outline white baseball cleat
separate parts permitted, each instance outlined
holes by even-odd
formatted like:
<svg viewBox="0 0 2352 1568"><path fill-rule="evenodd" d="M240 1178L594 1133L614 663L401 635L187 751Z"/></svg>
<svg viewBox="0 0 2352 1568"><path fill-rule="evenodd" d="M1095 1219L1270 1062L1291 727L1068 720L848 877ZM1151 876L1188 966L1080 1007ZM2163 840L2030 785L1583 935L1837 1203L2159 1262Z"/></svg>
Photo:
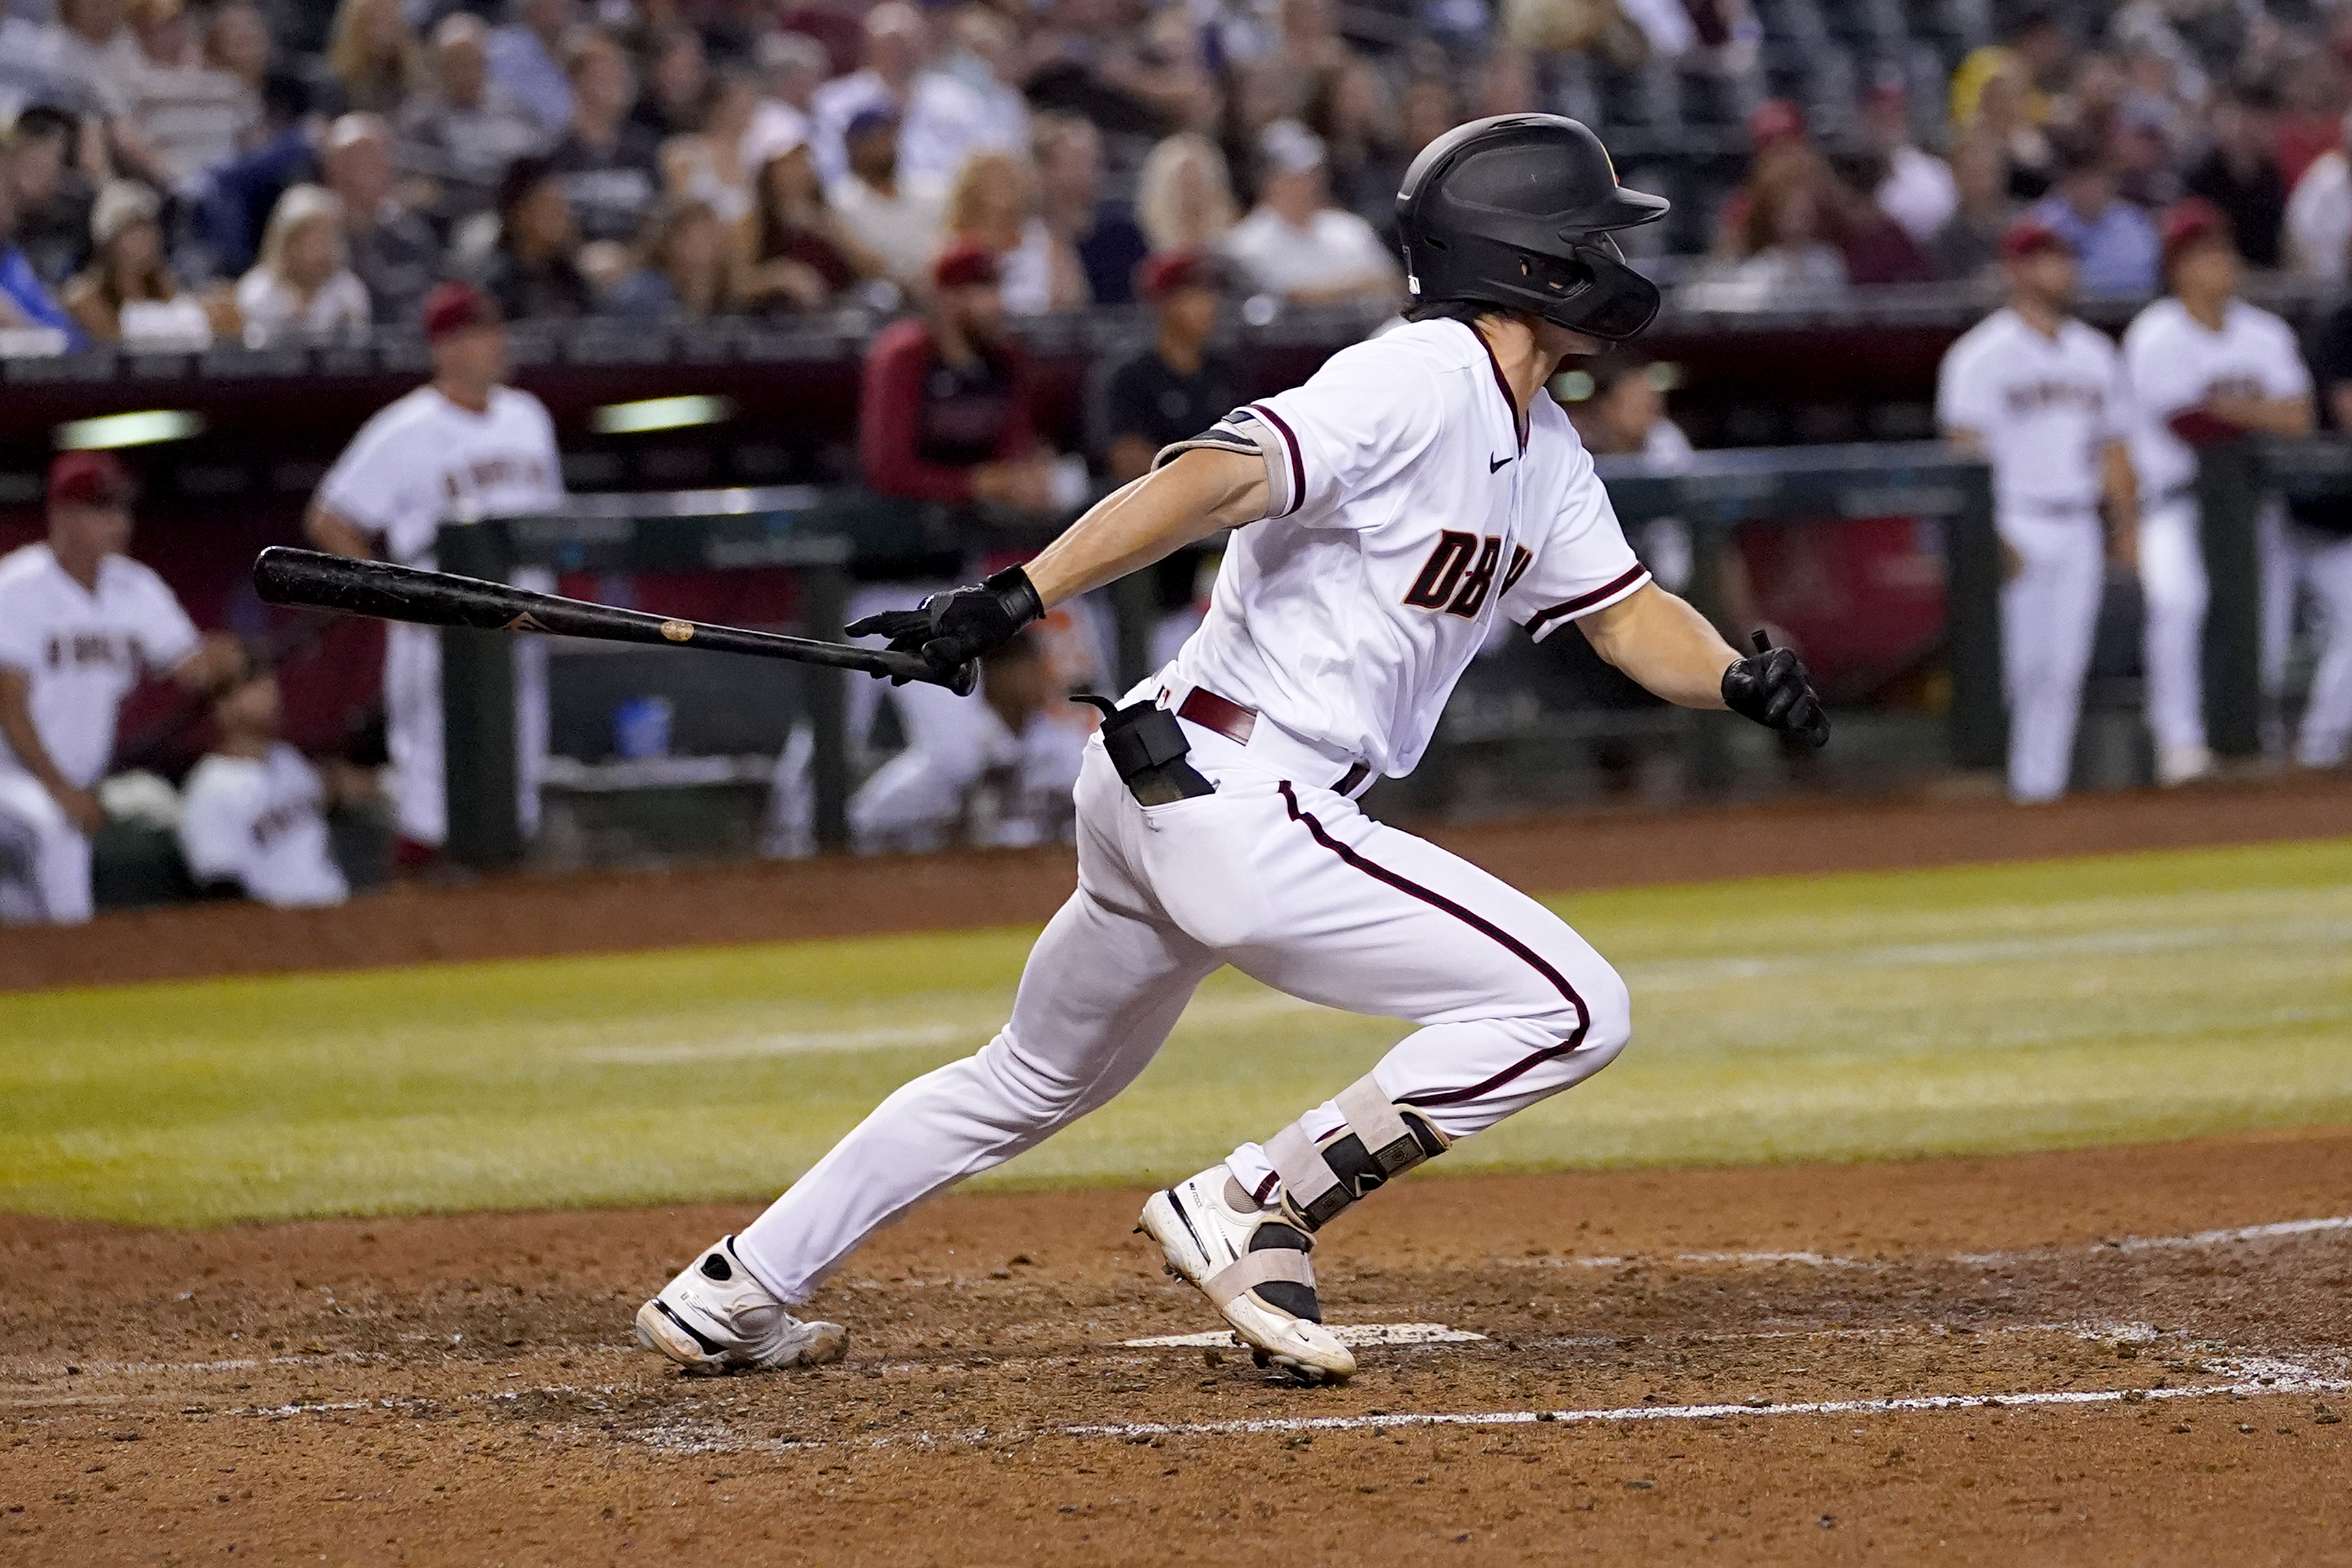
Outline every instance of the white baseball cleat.
<svg viewBox="0 0 2352 1568"><path fill-rule="evenodd" d="M2157 781L2160 786L2168 788L2207 778L2215 772L2214 759L2210 748L2204 745L2165 747L2158 754L2156 770Z"/></svg>
<svg viewBox="0 0 2352 1568"><path fill-rule="evenodd" d="M1321 1325L1307 1234L1284 1220L1278 1210L1258 1208L1221 1163L1152 1196L1143 1208L1138 1227L1161 1245L1171 1273L1200 1288L1244 1342L1304 1383L1343 1381L1357 1370L1351 1352Z"/></svg>
<svg viewBox="0 0 2352 1568"><path fill-rule="evenodd" d="M740 1263L729 1236L711 1247L637 1310L635 1336L646 1348L668 1357L692 1374L714 1375L732 1372L823 1365L841 1360L846 1348L846 1330L828 1321L802 1322Z"/></svg>

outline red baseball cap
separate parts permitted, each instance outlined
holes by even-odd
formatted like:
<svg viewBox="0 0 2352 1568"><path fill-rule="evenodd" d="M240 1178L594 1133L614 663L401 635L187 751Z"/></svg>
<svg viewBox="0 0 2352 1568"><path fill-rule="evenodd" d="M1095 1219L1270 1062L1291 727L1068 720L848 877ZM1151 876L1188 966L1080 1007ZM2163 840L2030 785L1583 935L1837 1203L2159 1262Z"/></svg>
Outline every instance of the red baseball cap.
<svg viewBox="0 0 2352 1568"><path fill-rule="evenodd" d="M1753 146L1759 150L1786 142L1801 140L1808 133L1803 109L1789 99L1775 98L1764 101L1748 116L1747 129Z"/></svg>
<svg viewBox="0 0 2352 1568"><path fill-rule="evenodd" d="M947 289L995 284L999 279L998 260L994 252L976 240L960 240L947 248L932 262L931 276L935 288Z"/></svg>
<svg viewBox="0 0 2352 1568"><path fill-rule="evenodd" d="M1224 280L1223 269L1215 257L1199 248L1182 247L1152 253L1139 266L1136 278L1136 291L1145 301L1156 303L1176 290L1190 288L1220 289Z"/></svg>
<svg viewBox="0 0 2352 1568"><path fill-rule="evenodd" d="M421 321L428 342L436 342L448 335L474 328L499 324L501 318L496 300L484 290L469 283L452 280L436 285L425 299L421 310Z"/></svg>
<svg viewBox="0 0 2352 1568"><path fill-rule="evenodd" d="M2234 242L2230 220L2215 205L2200 197L2189 197L2176 202L2165 210L2161 218L2162 266L2168 270L2182 253L2200 245L2216 241L2227 245Z"/></svg>
<svg viewBox="0 0 2352 1568"><path fill-rule="evenodd" d="M61 453L52 460L47 476L47 492L50 501L69 501L95 507L130 506L137 493L137 484L122 463L110 452L100 450L77 450Z"/></svg>
<svg viewBox="0 0 2352 1568"><path fill-rule="evenodd" d="M2072 247L2056 230L2042 221L2031 216L2021 216L2009 224L2000 237L1998 251L2002 261L2018 261L2046 249L2060 249L2072 254Z"/></svg>

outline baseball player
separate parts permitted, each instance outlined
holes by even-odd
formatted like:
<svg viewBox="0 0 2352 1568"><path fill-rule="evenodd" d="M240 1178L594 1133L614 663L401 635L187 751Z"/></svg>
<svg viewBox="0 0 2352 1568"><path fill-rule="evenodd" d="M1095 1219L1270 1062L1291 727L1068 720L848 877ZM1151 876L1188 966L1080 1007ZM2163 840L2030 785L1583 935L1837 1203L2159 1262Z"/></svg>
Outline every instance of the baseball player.
<svg viewBox="0 0 2352 1568"><path fill-rule="evenodd" d="M2136 518L2136 489L2128 450L2127 393L2119 355L2108 337L2069 315L2078 284L2075 257L2062 237L2037 219L2022 216L2007 228L1999 247L2011 301L1954 343L1940 369L1937 415L1948 438L1989 458L1993 468L1995 521L2006 567L2000 615L2004 679L2011 718L2009 787L2012 798L2024 804L2055 800L2067 787L2084 679L2091 655L2108 554L2127 564ZM2102 551L2101 502L2105 501L2108 549Z"/></svg>
<svg viewBox="0 0 2352 1568"><path fill-rule="evenodd" d="M941 1187L1016 1155L1115 1096L1153 1058L1200 980L1227 963L1304 1000L1417 1025L1370 1072L1305 1113L1148 1201L1140 1226L1250 1346L1305 1381L1348 1376L1352 1356L1323 1325L1308 1253L1317 1232L1383 1182L1603 1068L1631 1032L1625 984L1556 914L1469 863L1362 814L1354 802L1376 776L1406 774L1421 757L1455 681L1499 617L1549 637L1573 622L1605 657L1663 697L1825 741L1828 722L1799 660L1785 648L1743 658L1694 610L1649 582L1563 413L1542 390L1562 357L1635 335L1656 313L1657 289L1623 263L1610 233L1663 216L1664 200L1620 188L1602 146L1582 124L1552 115L1475 121L1431 142L1407 172L1398 205L1417 320L1335 356L1304 386L1238 408L1097 506L1031 563L877 620L896 646L951 668L1002 646L1047 608L1231 527L1209 616L1174 661L1135 689L1089 746L1076 791L1080 886L1035 945L1007 1025L980 1053L901 1087L744 1232L709 1247L637 1313L642 1342L696 1372L802 1364L838 1358L845 1331L790 1313L873 1230Z"/></svg>
<svg viewBox="0 0 2352 1568"><path fill-rule="evenodd" d="M305 522L310 538L320 550L431 568L440 523L547 511L564 500L559 457L551 417L536 396L501 384L508 368L506 336L494 300L472 285L451 281L431 290L421 311L434 364L433 379L373 416L321 482ZM410 868L431 863L446 837L439 634L435 628L396 624L387 627L383 674L388 746L394 773L400 860ZM545 647L528 637L517 645L520 816L527 835L537 826L539 774L546 748ZM518 585L551 590L552 580L536 572L516 574Z"/></svg>
<svg viewBox="0 0 2352 1568"><path fill-rule="evenodd" d="M347 880L331 855L326 788L309 759L280 738L281 703L278 679L266 669L257 669L221 692L213 707L215 745L191 773L184 787L178 837L189 870L199 885L223 888L278 908L310 908L341 904L350 896Z"/></svg>
<svg viewBox="0 0 2352 1568"><path fill-rule="evenodd" d="M2252 435L2306 436L2315 425L2312 384L2291 328L2279 318L2237 299L2238 260L2226 216L2202 199L2189 197L2167 211L2163 226L2163 268L2169 294L2143 309L2125 333L2122 348L2136 413L2131 449L2147 500L2139 529L2138 561L2146 605L2145 661L2158 783L2178 785L2212 771L2202 708L2201 639L2209 592L2194 488L2200 447ZM2274 694L2282 681L2294 584L2283 510L2273 498L2256 522L2263 584L2263 671L2264 689Z"/></svg>
<svg viewBox="0 0 2352 1568"><path fill-rule="evenodd" d="M91 917L90 840L105 816L93 790L110 759L120 703L146 670L165 671L185 690L205 691L242 666L242 650L226 636L201 637L169 587L151 569L127 557L134 486L121 464L108 452L68 452L52 462L47 482L47 539L0 557L0 923L79 923Z"/></svg>

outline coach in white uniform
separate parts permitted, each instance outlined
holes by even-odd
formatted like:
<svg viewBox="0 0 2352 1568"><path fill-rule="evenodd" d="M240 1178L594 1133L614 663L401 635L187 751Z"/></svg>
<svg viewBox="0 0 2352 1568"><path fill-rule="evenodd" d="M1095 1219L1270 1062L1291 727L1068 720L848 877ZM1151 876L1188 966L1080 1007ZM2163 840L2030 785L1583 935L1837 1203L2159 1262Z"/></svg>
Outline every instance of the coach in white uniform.
<svg viewBox="0 0 2352 1568"><path fill-rule="evenodd" d="M2122 345L2136 410L2132 452L2146 500L2137 553L2147 608L2145 653L2149 722L2157 744L2158 782L2172 785L2201 776L2212 769L2203 711L2201 644L2209 592L2194 488L2200 447L2254 434L2306 436L2314 426L2312 383L2291 329L2279 318L2235 298L2239 266L2226 217L2210 205L2190 197L2165 214L2163 260L2169 294L2144 309L2126 330ZM2282 507L2273 497L2257 517L2257 539L2262 578L2263 685L2274 695L2283 677L2294 577Z"/></svg>
<svg viewBox="0 0 2352 1568"><path fill-rule="evenodd" d="M93 790L111 759L119 706L144 671L165 671L189 692L205 690L242 665L242 650L226 636L202 638L170 589L151 569L124 556L131 531L132 481L110 453L69 451L52 463L47 484L47 540L0 557L0 923L79 923L92 915L90 836L105 818Z"/></svg>
<svg viewBox="0 0 2352 1568"><path fill-rule="evenodd" d="M2042 223L2026 216L2010 226L2000 245L2011 302L1962 336L1948 352L1939 372L1937 418L1948 438L1990 459L2005 572L2000 610L2003 669L2010 720L2009 790L2025 804L2050 801L2064 793L2103 588L2102 502L2113 555L2128 563L2137 520L2135 486L2126 443L2128 397L2116 349L2108 337L2069 315L2077 286L2075 258L2063 238Z"/></svg>
<svg viewBox="0 0 2352 1568"><path fill-rule="evenodd" d="M444 283L427 295L422 319L433 354L434 379L372 416L321 483L305 523L310 538L321 550L432 569L437 529L445 521L531 514L560 507L563 499L560 459L550 416L536 396L501 384L508 368L506 336L494 301L468 283ZM394 623L385 633L384 696L404 863L429 861L447 837L439 634L436 628ZM537 826L538 777L546 749L545 647L527 637L517 647L520 812L526 836ZM516 574L521 586L552 587L543 574Z"/></svg>
<svg viewBox="0 0 2352 1568"><path fill-rule="evenodd" d="M331 856L325 786L311 763L280 737L281 695L276 678L264 668L224 691L214 705L215 746L190 773L184 787L178 837L190 872L200 885L228 885L256 900L282 908L311 908L341 904L350 896L346 879Z"/></svg>
<svg viewBox="0 0 2352 1568"><path fill-rule="evenodd" d="M1012 1157L1115 1096L1153 1058L1200 980L1227 963L1303 999L1418 1025L1364 1079L1148 1204L1141 1223L1247 1342L1306 1379L1347 1375L1353 1359L1323 1328L1307 1255L1313 1231L1388 1177L1599 1070L1629 1038L1629 997L1616 973L1555 914L1487 873L1360 812L1354 801L1374 777L1407 773L1420 758L1454 683L1499 618L1544 638L1575 623L1603 656L1662 697L1826 740L1827 721L1793 653L1741 658L1692 608L1649 583L1564 415L1542 389L1562 357L1638 333L1656 312L1657 289L1624 265L1607 232L1662 216L1664 201L1619 188L1600 142L1580 124L1550 115L1480 120L1436 140L1407 173L1399 211L1422 319L1335 355L1305 386L1244 407L1101 503L1034 561L869 626L946 669L1002 646L1043 611L1228 527L1234 530L1202 627L1091 744L1076 789L1080 886L1036 944L1006 1028L975 1056L905 1085L744 1232L709 1249L639 1311L643 1342L697 1371L793 1364L838 1356L844 1331L787 1312L874 1229L941 1187Z"/></svg>

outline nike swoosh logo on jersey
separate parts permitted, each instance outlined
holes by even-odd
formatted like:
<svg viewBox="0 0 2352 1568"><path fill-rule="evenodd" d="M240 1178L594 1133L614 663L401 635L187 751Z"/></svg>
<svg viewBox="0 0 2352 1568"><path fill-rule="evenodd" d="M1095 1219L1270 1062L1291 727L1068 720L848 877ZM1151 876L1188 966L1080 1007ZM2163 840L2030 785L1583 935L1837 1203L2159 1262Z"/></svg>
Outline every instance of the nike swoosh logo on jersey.
<svg viewBox="0 0 2352 1568"><path fill-rule="evenodd" d="M1500 468L1515 460L1515 455L1496 458L1490 458L1490 474L1498 471Z"/></svg>

